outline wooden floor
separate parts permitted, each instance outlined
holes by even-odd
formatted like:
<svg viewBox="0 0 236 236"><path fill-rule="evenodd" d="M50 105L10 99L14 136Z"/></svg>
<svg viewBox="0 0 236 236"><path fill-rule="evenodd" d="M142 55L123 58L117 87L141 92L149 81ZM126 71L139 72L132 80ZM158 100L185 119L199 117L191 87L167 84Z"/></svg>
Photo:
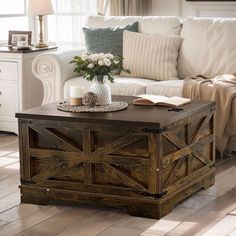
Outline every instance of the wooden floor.
<svg viewBox="0 0 236 236"><path fill-rule="evenodd" d="M58 206L54 205L46 206L40 206L28 204L20 204L20 193L18 188L19 180L19 167L18 136L4 133L0 133L0 236L9 236L13 235L26 236L92 236L96 235L101 236L160 236L165 235L176 236L183 235L190 236L194 235L215 236L236 236L236 156L218 160L217 167L216 185L207 190L199 192L178 205L173 212L160 220L148 219L130 216L122 211L111 209L102 209L84 205L78 206Z"/></svg>

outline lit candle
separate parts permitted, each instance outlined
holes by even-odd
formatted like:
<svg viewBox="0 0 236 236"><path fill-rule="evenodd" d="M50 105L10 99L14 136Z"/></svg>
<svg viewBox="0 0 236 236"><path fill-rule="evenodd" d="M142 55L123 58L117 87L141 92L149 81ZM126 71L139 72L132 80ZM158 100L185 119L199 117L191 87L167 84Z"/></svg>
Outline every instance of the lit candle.
<svg viewBox="0 0 236 236"><path fill-rule="evenodd" d="M79 86L70 86L69 93L70 94L69 97L70 97L69 102L70 105L82 105L82 99L84 95L84 91L85 92L83 87Z"/></svg>

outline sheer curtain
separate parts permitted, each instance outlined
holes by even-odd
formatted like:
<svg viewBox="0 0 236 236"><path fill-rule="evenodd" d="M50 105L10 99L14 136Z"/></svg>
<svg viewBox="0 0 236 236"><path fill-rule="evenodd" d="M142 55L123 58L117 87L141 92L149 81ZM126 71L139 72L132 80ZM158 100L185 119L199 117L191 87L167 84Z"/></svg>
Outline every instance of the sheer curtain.
<svg viewBox="0 0 236 236"><path fill-rule="evenodd" d="M123 16L130 16L135 15L137 16L154 15L154 9L156 6L156 0L110 0L110 15Z"/></svg>
<svg viewBox="0 0 236 236"><path fill-rule="evenodd" d="M54 8L55 14L48 16L47 26L48 30L48 36L47 34L48 41L56 42L60 47L62 49L76 48L80 47L84 45L83 37L82 28L85 24L88 16L97 14L97 0L54 0L52 1Z"/></svg>
<svg viewBox="0 0 236 236"><path fill-rule="evenodd" d="M109 12L110 0L97 0L97 11L98 15L107 15Z"/></svg>

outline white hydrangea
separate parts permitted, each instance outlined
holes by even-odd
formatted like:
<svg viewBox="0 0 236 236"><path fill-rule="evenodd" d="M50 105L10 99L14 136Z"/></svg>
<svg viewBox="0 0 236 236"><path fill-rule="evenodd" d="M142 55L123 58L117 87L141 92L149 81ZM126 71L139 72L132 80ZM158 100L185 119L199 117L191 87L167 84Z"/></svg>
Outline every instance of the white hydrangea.
<svg viewBox="0 0 236 236"><path fill-rule="evenodd" d="M85 53L83 53L81 57L83 59L81 60L85 60L84 61L88 59L88 55Z"/></svg>
<svg viewBox="0 0 236 236"><path fill-rule="evenodd" d="M107 58L112 59L114 59L114 56L110 53L106 54L105 54Z"/></svg>
<svg viewBox="0 0 236 236"><path fill-rule="evenodd" d="M103 66L105 64L103 59L99 59L98 61L98 65Z"/></svg>
<svg viewBox="0 0 236 236"><path fill-rule="evenodd" d="M83 56L81 56L83 60L90 60L91 62L88 66L88 68L94 68L95 66L95 64L97 64L101 66L105 65L107 66L111 66L112 62L110 61L114 59L114 56L110 53L105 54L103 53L94 53L89 55L85 53L83 54L81 55ZM119 63L119 61L116 62Z"/></svg>
<svg viewBox="0 0 236 236"><path fill-rule="evenodd" d="M121 61L118 60L114 60L114 64L117 64Z"/></svg>
<svg viewBox="0 0 236 236"><path fill-rule="evenodd" d="M86 67L91 69L94 68L94 64L92 63L91 63Z"/></svg>
<svg viewBox="0 0 236 236"><path fill-rule="evenodd" d="M111 64L111 60L107 58L104 58L103 60L105 65L108 66L112 65Z"/></svg>
<svg viewBox="0 0 236 236"><path fill-rule="evenodd" d="M96 62L100 59L100 55L96 53L94 54L89 55L89 59L94 62Z"/></svg>

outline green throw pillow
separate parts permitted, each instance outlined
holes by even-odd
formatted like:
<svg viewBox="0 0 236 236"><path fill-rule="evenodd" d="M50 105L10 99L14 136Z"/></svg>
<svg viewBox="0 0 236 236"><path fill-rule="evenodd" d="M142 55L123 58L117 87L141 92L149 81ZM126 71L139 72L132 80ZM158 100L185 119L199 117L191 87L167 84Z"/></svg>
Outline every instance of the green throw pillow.
<svg viewBox="0 0 236 236"><path fill-rule="evenodd" d="M97 28L83 28L83 30L85 38L86 49L88 53L110 53L114 55L117 55L122 56L123 46L123 33L125 30L134 32L138 32L138 22L135 22L135 23L127 25L123 27L119 27Z"/></svg>

